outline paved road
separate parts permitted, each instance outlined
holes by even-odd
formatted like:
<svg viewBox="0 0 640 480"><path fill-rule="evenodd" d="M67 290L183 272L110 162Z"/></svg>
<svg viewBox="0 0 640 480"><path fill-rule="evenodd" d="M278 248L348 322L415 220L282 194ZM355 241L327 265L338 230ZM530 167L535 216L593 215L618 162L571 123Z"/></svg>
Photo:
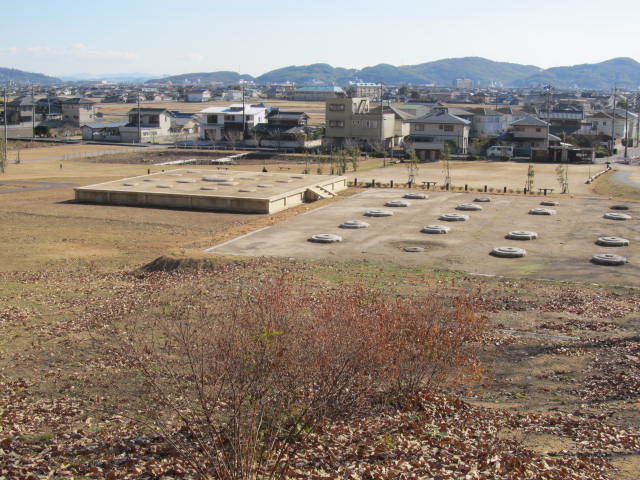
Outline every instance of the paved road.
<svg viewBox="0 0 640 480"><path fill-rule="evenodd" d="M636 165L640 164L640 147L632 147L628 149L627 159L624 158L624 147L619 147L619 153L611 157L600 159L598 159L605 162L610 161L613 163L627 163L627 161L632 165Z"/></svg>
<svg viewBox="0 0 640 480"><path fill-rule="evenodd" d="M9 185L29 185L29 187L3 190L0 189L0 194L22 193L41 190L45 190L67 188L75 187L78 184L69 183L47 182L26 181L14 180L16 181L6 180L0 180L0 186Z"/></svg>

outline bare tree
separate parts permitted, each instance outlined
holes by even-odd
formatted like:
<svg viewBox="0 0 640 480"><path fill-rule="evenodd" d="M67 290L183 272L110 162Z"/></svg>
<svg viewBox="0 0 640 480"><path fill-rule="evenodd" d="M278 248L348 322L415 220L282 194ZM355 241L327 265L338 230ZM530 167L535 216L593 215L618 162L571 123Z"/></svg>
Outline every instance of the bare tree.
<svg viewBox="0 0 640 480"><path fill-rule="evenodd" d="M476 342L488 326L485 320L477 316L467 298L440 302L432 297L418 298L387 295L358 286L343 286L333 289L312 290L288 271L240 289L212 290L203 285L195 293L170 300L154 312L122 322L113 336L117 342L116 361L131 368L144 382L144 402L151 407L140 411L140 420L159 431L203 477L232 480L284 478L294 453L301 447L305 438L322 422L351 416L383 402L403 400L423 388L436 389L446 381L458 380L477 371Z"/></svg>
<svg viewBox="0 0 640 480"><path fill-rule="evenodd" d="M534 187L535 170L533 165L531 163L528 167L527 174L527 179L525 185L525 193L533 191Z"/></svg>
<svg viewBox="0 0 640 480"><path fill-rule="evenodd" d="M568 172L568 166L560 164L556 168L557 179L559 184L560 184L562 193L565 194L569 193Z"/></svg>
<svg viewBox="0 0 640 480"><path fill-rule="evenodd" d="M231 145L233 150L235 150L237 143L241 141L244 137L242 130L232 129L227 129L224 134L225 140Z"/></svg>
<svg viewBox="0 0 640 480"><path fill-rule="evenodd" d="M444 182L445 188L448 189L451 184L451 172L450 163L449 144L445 143L442 156L443 158L443 166Z"/></svg>
<svg viewBox="0 0 640 480"><path fill-rule="evenodd" d="M408 185L411 186L414 184L418 173L419 165L418 157L414 150L409 153L409 158L406 164L407 168L408 176Z"/></svg>

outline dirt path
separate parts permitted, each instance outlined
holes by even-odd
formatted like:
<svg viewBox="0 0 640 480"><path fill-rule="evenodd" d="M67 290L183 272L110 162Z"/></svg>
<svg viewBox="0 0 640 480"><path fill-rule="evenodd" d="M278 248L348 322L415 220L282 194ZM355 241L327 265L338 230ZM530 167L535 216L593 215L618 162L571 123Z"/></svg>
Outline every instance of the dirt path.
<svg viewBox="0 0 640 480"><path fill-rule="evenodd" d="M5 180L0 182L0 194L22 193L43 190L59 189L64 188L69 188L77 186L77 184L71 183L47 182L25 181L17 181ZM9 187L14 185L19 186L23 188L4 189L4 187Z"/></svg>
<svg viewBox="0 0 640 480"><path fill-rule="evenodd" d="M14 150L9 152L9 163L15 163L19 157L20 163L35 161L64 161L72 159L94 157L103 155L118 154L143 150L156 149L164 149L167 147L135 147L116 145L80 144L68 145L50 146L39 148L32 148L20 150Z"/></svg>

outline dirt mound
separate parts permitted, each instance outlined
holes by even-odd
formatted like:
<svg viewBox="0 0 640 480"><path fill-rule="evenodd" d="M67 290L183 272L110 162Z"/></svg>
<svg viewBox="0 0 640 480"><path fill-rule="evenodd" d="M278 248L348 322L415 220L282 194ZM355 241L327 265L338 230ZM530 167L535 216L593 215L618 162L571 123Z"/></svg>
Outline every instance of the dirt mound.
<svg viewBox="0 0 640 480"><path fill-rule="evenodd" d="M162 256L155 259L151 262L139 268L137 271L141 273L161 272L169 272L181 270L201 270L214 269L219 266L219 262L214 259L191 257L178 257Z"/></svg>

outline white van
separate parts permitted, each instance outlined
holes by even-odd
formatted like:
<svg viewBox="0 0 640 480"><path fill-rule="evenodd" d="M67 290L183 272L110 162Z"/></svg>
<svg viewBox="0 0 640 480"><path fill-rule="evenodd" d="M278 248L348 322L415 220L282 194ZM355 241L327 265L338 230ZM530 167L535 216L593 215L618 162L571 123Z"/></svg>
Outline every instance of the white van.
<svg viewBox="0 0 640 480"><path fill-rule="evenodd" d="M492 158L513 158L514 154L514 146L492 146L487 149L487 154L486 152L487 157Z"/></svg>

